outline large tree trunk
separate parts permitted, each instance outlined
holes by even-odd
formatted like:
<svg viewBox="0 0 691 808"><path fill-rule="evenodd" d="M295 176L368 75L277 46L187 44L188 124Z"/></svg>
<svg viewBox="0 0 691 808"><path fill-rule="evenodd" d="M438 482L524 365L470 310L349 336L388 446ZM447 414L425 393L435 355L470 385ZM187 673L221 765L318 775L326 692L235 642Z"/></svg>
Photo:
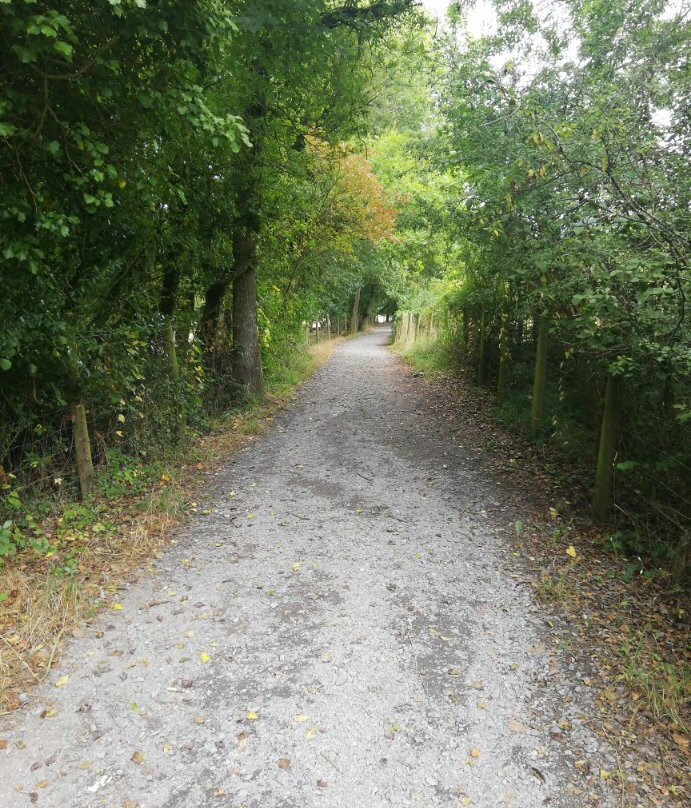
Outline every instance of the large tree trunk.
<svg viewBox="0 0 691 808"><path fill-rule="evenodd" d="M247 230L237 238L234 246L235 260L235 275L233 283L232 319L233 340L232 365L235 378L253 394L259 393L264 385L258 334L256 290L256 236L252 230Z"/></svg>
<svg viewBox="0 0 691 808"><path fill-rule="evenodd" d="M361 286L358 285L355 292L352 311L350 329L350 333L358 333L360 326L360 306Z"/></svg>
<svg viewBox="0 0 691 808"><path fill-rule="evenodd" d="M534 379L532 399L531 418L531 434L536 435L541 428L544 405L549 333L549 321L543 315L539 320L537 340Z"/></svg>

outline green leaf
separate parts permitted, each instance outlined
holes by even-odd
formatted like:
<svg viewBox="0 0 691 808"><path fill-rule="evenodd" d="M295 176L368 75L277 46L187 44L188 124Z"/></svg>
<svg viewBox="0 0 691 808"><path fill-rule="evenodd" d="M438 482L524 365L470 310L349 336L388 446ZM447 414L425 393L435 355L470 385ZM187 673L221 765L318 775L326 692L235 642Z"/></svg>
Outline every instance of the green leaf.
<svg viewBox="0 0 691 808"><path fill-rule="evenodd" d="M71 60L73 52L73 47L69 43L59 40L54 43L54 49L65 56L69 60Z"/></svg>
<svg viewBox="0 0 691 808"><path fill-rule="evenodd" d="M12 367L12 365L11 361L5 358L0 358L0 369L7 371L8 370Z"/></svg>

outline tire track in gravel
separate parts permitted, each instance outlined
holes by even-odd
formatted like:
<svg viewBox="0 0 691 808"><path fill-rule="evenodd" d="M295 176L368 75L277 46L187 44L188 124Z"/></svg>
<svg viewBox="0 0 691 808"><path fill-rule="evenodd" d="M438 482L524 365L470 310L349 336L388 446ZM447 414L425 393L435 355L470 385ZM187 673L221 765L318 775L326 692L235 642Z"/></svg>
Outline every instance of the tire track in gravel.
<svg viewBox="0 0 691 808"><path fill-rule="evenodd" d="M70 674L69 684L59 690L47 685L31 694L27 713L4 719L0 733L10 743L0 754L0 806L163 808L381 808L414 806L531 808L611 805L605 784L573 764L580 753L592 761L606 755L582 719L591 709L582 690L551 654L542 615L519 578L512 578L500 538L520 515L500 505L502 490L478 457L443 443L411 375L387 349L382 331L341 344L266 435L211 478L207 514L196 517L157 564L153 578L130 585L120 596L123 611L101 615L65 652L59 675ZM568 711L569 744L555 721ZM52 718L39 717L47 707L57 710Z"/></svg>

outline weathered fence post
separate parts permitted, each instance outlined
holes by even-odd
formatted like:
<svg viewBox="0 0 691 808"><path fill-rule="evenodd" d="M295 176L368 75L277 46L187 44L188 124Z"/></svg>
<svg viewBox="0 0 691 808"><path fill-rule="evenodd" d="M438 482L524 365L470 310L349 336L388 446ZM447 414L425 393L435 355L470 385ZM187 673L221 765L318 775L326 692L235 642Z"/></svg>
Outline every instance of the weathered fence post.
<svg viewBox="0 0 691 808"><path fill-rule="evenodd" d="M605 520L609 509L614 457L615 457L621 404L621 392L622 382L621 377L610 374L607 379L598 453L592 511L594 518L600 521Z"/></svg>
<svg viewBox="0 0 691 808"><path fill-rule="evenodd" d="M73 424L73 435L81 495L84 500L92 490L94 472L86 414L85 403L81 400L72 404L71 409L71 416Z"/></svg>
<svg viewBox="0 0 691 808"><path fill-rule="evenodd" d="M537 340L531 415L531 431L533 435L537 434L541 425L544 406L544 398L546 379L547 356L548 352L549 320L543 315L539 320L539 324Z"/></svg>

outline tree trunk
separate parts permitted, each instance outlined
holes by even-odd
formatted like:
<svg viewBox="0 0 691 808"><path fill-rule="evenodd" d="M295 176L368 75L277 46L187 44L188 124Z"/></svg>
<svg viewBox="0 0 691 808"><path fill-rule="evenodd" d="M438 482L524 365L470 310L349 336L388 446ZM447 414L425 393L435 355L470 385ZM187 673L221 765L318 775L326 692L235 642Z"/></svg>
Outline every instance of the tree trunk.
<svg viewBox="0 0 691 808"><path fill-rule="evenodd" d="M461 313L461 326L460 343L462 363L467 366L468 356L469 328L468 325L468 315L467 310L464 306Z"/></svg>
<svg viewBox="0 0 691 808"><path fill-rule="evenodd" d="M478 364L477 371L477 381L480 386L485 382L485 354L486 334L487 316L486 309L483 307L481 314L477 359Z"/></svg>
<svg viewBox="0 0 691 808"><path fill-rule="evenodd" d="M233 279L232 321L233 335L232 364L234 378L253 394L258 394L264 385L258 334L256 295L256 270L253 260L250 266ZM252 245L249 249L253 254L255 242L251 238Z"/></svg>
<svg viewBox="0 0 691 808"><path fill-rule="evenodd" d="M539 318L539 325L537 337L536 354L531 416L531 434L536 435L539 431L541 426L544 406L544 397L546 381L547 356L548 352L549 322L545 316Z"/></svg>
<svg viewBox="0 0 691 808"><path fill-rule="evenodd" d="M175 383L179 381L179 368L176 349L174 321L179 283L179 272L166 263L163 274L162 288L159 309L163 319L164 342L166 354L170 365L171 377Z"/></svg>
<svg viewBox="0 0 691 808"><path fill-rule="evenodd" d="M92 490L94 471L84 402L80 400L71 405L71 414L73 425L73 435L77 464L77 468L82 499L86 498Z"/></svg>
<svg viewBox="0 0 691 808"><path fill-rule="evenodd" d="M218 280L208 287L205 294L205 299L200 322L200 336L204 349L204 353L207 358L213 357L218 331L218 326L222 305L222 301L231 282L230 272L227 277Z"/></svg>
<svg viewBox="0 0 691 808"><path fill-rule="evenodd" d="M505 393L507 375L509 359L509 351L508 312L503 312L501 318L501 323L499 335L499 367L497 385L497 397L499 404L503 400Z"/></svg>
<svg viewBox="0 0 691 808"><path fill-rule="evenodd" d="M599 521L605 521L609 509L611 486L613 474L613 463L616 451L620 410L621 406L621 390L622 384L621 377L610 375L607 380L603 416L601 426L593 502L592 511L594 518Z"/></svg>
<svg viewBox="0 0 691 808"><path fill-rule="evenodd" d="M359 284L355 291L351 318L350 331L352 334L359 332L360 320L360 305L361 287Z"/></svg>

